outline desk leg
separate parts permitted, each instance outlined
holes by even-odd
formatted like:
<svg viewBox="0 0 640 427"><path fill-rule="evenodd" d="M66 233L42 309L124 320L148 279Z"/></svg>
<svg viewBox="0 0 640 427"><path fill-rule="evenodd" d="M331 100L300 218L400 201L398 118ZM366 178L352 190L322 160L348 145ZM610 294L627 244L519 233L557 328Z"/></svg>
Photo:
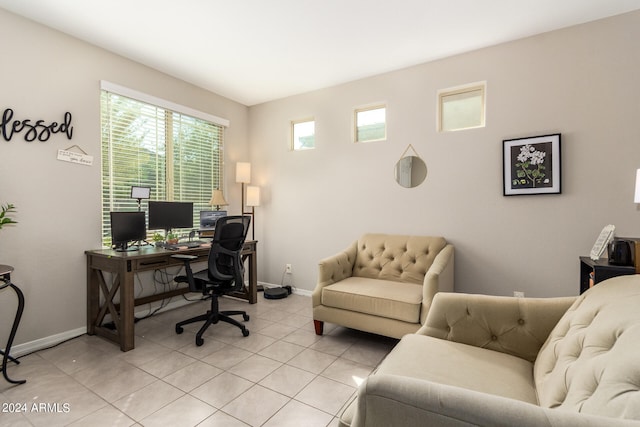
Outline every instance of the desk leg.
<svg viewBox="0 0 640 427"><path fill-rule="evenodd" d="M87 335L94 335L96 326L95 321L99 312L100 293L98 275L101 273L91 267L91 257L87 256Z"/></svg>
<svg viewBox="0 0 640 427"><path fill-rule="evenodd" d="M248 299L250 304L254 304L257 303L257 257L255 251L249 258L249 268L248 275L249 273L248 282L249 286L248 287L249 298Z"/></svg>
<svg viewBox="0 0 640 427"><path fill-rule="evenodd" d="M134 349L135 343L135 320L134 313L135 309L134 286L134 274L125 266L119 274L121 282L119 291L120 293L120 322L121 330L119 331L120 345L122 351L128 351Z"/></svg>
<svg viewBox="0 0 640 427"><path fill-rule="evenodd" d="M9 382L15 384L22 384L26 382L26 380L13 380L8 377L7 370L7 363L9 359L16 363L20 362L9 355L13 341L15 337L17 330L24 308L24 295L18 287L12 284L8 284L16 293L18 297L18 307L9 337L6 347L3 353L2 368L2 372L5 379Z"/></svg>

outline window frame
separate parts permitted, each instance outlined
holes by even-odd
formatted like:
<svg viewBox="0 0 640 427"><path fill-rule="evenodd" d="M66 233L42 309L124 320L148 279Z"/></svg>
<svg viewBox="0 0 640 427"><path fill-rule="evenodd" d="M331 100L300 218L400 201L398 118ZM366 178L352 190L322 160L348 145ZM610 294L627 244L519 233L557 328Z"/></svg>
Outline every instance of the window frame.
<svg viewBox="0 0 640 427"><path fill-rule="evenodd" d="M437 93L437 131L442 133L449 132L454 132L466 130L482 128L486 127L486 110L487 88L487 81L481 81L439 90ZM477 125L461 127L457 128L445 129L443 125L444 123L444 106L443 102L446 97L450 97L480 91L481 95L479 124Z"/></svg>
<svg viewBox="0 0 640 427"><path fill-rule="evenodd" d="M137 201L126 195L126 187L138 185L147 186L149 179L153 182L151 193L151 200L185 201L194 202L194 228L198 219L198 210L207 208L211 195L208 187L223 189L224 181L224 153L225 131L229 124L228 120L105 81L101 81L100 94L101 152L103 157L101 163L101 240L104 247L108 247L111 239L110 224L108 220L109 212L113 210L138 210ZM106 104L120 99L126 107L129 101L135 112L143 112L132 120L146 120L149 125L159 130L157 135L144 143L140 136L136 136L138 145L127 146L120 143L119 149L127 150L118 158L113 158L113 150L119 139L133 134L129 132L114 138L111 133L121 129L111 127L114 112L126 113L127 110L105 110ZM147 152L153 154L159 159L152 164L147 163L138 164L138 170L129 177L126 173L114 174L114 167L127 161L128 156ZM145 169L156 177L140 175ZM179 161L175 162L174 155L180 155L178 150L183 150ZM182 185L191 185L195 179L195 191ZM199 160L202 153L206 155L205 165ZM139 132L148 129L146 125L134 129ZM148 111L157 111L157 115L147 116ZM189 170L189 165L193 166L194 158L197 168ZM202 169L212 171L211 175L202 173ZM180 197L184 187L189 194ZM151 230L147 230L148 238L152 235ZM148 147L149 140L153 145Z"/></svg>
<svg viewBox="0 0 640 427"><path fill-rule="evenodd" d="M353 139L354 143L362 143L379 142L386 141L388 136L388 131L387 108L386 103L377 103L366 106L355 108L353 114ZM359 134L358 117L359 113L363 113L376 110L380 110L384 108L384 134L382 138L368 139L359 140Z"/></svg>
<svg viewBox="0 0 640 427"><path fill-rule="evenodd" d="M315 140L316 132L316 121L314 117L308 117L303 119L292 120L290 123L290 151L303 151L312 150L316 148ZM302 146L296 149L296 133L295 131L296 125L303 124L306 123L313 123L313 146L309 147Z"/></svg>

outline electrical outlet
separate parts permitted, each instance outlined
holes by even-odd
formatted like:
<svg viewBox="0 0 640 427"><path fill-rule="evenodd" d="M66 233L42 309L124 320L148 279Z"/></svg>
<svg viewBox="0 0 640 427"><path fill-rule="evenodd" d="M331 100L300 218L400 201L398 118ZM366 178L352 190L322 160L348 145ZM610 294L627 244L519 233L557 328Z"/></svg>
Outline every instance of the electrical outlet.
<svg viewBox="0 0 640 427"><path fill-rule="evenodd" d="M525 297L524 292L520 291L514 291L514 297L520 298L524 298Z"/></svg>
<svg viewBox="0 0 640 427"><path fill-rule="evenodd" d="M290 264L286 264L285 269L285 273L288 274L292 274L292 265Z"/></svg>

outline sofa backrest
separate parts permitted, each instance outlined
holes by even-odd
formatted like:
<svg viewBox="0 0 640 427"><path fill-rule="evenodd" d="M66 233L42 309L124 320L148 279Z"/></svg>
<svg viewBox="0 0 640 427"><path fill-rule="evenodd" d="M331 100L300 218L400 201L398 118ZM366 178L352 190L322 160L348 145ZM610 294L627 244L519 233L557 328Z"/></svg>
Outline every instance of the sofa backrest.
<svg viewBox="0 0 640 427"><path fill-rule="evenodd" d="M358 240L356 258L353 269L353 276L422 284L426 273L432 264L436 256L447 244L443 237L416 236L381 234L365 234Z"/></svg>
<svg viewBox="0 0 640 427"><path fill-rule="evenodd" d="M549 336L539 353L534 366L534 376L540 405L549 408L559 408L589 414L640 420L640 275L618 277L601 282L580 296L560 320Z"/></svg>

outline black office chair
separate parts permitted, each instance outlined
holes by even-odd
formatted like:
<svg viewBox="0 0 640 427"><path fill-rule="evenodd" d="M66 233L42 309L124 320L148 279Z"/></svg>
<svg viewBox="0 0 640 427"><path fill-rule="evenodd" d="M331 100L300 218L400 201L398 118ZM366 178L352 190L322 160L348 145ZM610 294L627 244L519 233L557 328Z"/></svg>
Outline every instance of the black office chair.
<svg viewBox="0 0 640 427"><path fill-rule="evenodd" d="M234 325L240 328L244 337L249 336L249 330L242 324L229 316L242 314L244 322L249 320L249 315L243 311L219 311L218 297L242 289L244 282L244 268L241 253L250 223L250 216L226 216L217 220L211 247L208 258L208 269L193 274L190 263L197 258L196 256L175 254L173 257L184 261L187 276L177 276L174 280L179 283L188 283L190 291L199 292L211 298L211 307L208 313L177 323L175 327L176 333L182 334L184 325L201 321L206 321L196 335L196 345L201 346L204 342L202 336L208 327L221 321Z"/></svg>

